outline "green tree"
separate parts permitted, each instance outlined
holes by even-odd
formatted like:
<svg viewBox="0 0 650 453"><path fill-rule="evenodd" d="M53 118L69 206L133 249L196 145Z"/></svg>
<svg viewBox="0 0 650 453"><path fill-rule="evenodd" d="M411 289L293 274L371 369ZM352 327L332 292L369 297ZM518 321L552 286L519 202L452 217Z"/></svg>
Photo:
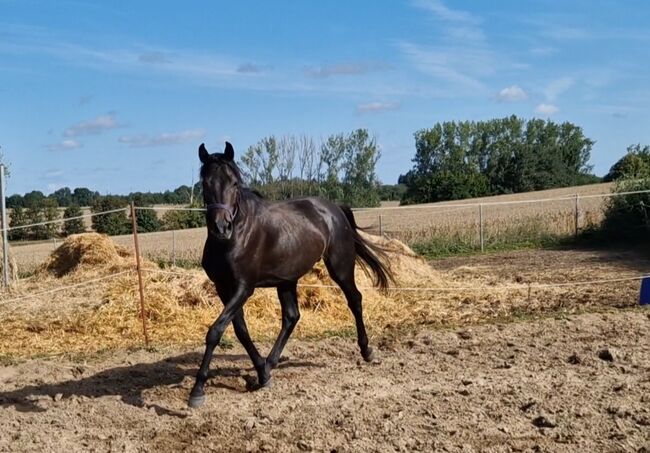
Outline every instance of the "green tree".
<svg viewBox="0 0 650 453"><path fill-rule="evenodd" d="M12 209L18 207L25 207L24 202L23 196L18 194L15 194L7 198L6 203L7 208Z"/></svg>
<svg viewBox="0 0 650 453"><path fill-rule="evenodd" d="M627 154L620 159L613 165L608 173L604 178L604 181L608 182L620 179L633 179L646 178L650 177L650 146L647 145L643 147L639 144L627 146Z"/></svg>
<svg viewBox="0 0 650 453"><path fill-rule="evenodd" d="M60 216L58 203L53 199L47 198L42 202L43 208L43 216L45 222L54 222L44 225L44 229L45 239L49 239L54 237L58 235L61 228L61 223L55 221L59 220Z"/></svg>
<svg viewBox="0 0 650 453"><path fill-rule="evenodd" d="M415 167L399 179L408 186L402 201L406 203L416 203L456 199L506 193L511 193L567 186L593 181L588 163L593 141L584 136L582 129L570 123L557 124L553 122L536 119L528 121L512 116L506 118L480 122L448 122L436 124L433 128L420 130L415 133L416 154L413 160Z"/></svg>
<svg viewBox="0 0 650 453"><path fill-rule="evenodd" d="M114 213L97 215L92 217L92 224L93 228L96 232L111 235L115 235L128 234L132 229L126 213L127 203L123 198L115 196L104 196L95 199L91 208L93 213L99 213L119 209L123 210Z"/></svg>
<svg viewBox="0 0 650 453"><path fill-rule="evenodd" d="M604 219L601 228L606 240L616 240L628 242L637 245L639 241L649 242L650 238L650 193L639 193L626 195L610 197L607 201ZM633 192L650 190L650 177L641 179L618 180L615 184L613 193Z"/></svg>
<svg viewBox="0 0 650 453"><path fill-rule="evenodd" d="M68 207L72 202L72 193L71 189L67 187L63 187L53 192L48 198L54 198L57 202L58 206L63 207Z"/></svg>
<svg viewBox="0 0 650 453"><path fill-rule="evenodd" d="M375 172L376 164L380 156L380 152L377 146L376 139L370 137L367 130L359 129L349 134L345 139L345 147L343 167L343 201L350 206L374 207L379 205L380 200L379 191L379 184Z"/></svg>
<svg viewBox="0 0 650 453"><path fill-rule="evenodd" d="M18 206L13 207L10 217L9 227L13 228L21 226L28 224L28 219L27 214L22 206L18 205ZM14 230L10 230L8 233L9 240L15 241L20 240L24 240L28 238L29 234L28 229L24 228Z"/></svg>
<svg viewBox="0 0 650 453"><path fill-rule="evenodd" d="M164 230L176 230L205 227L205 214L200 211L174 210L169 210L164 214L162 220ZM197 202L195 205L187 207L196 208L201 207Z"/></svg>
<svg viewBox="0 0 650 453"><path fill-rule="evenodd" d="M72 204L66 208L63 215L64 219L72 219L70 220L66 220L64 223L62 232L64 236L68 236L73 234L77 234L84 233L86 229L83 219L74 217L79 217L82 215L82 211L80 207L76 204Z"/></svg>
<svg viewBox="0 0 650 453"><path fill-rule="evenodd" d="M97 192L93 192L86 188L75 188L72 194L72 198L71 202L80 206L92 206L96 199L100 197L100 194Z"/></svg>
<svg viewBox="0 0 650 453"><path fill-rule="evenodd" d="M26 220L26 224L35 226L27 228L27 239L34 240L40 240L47 239L48 236L46 227L43 225L34 225L39 224L45 221L44 214L42 206L31 203L25 212Z"/></svg>
<svg viewBox="0 0 650 453"><path fill-rule="evenodd" d="M24 195L23 200L24 207L29 208L42 206L42 201L46 198L44 194L40 191L32 191Z"/></svg>
<svg viewBox="0 0 650 453"><path fill-rule="evenodd" d="M157 215L156 211L152 209L136 209L136 220L138 232L141 233L160 231L162 227L162 224Z"/></svg>
<svg viewBox="0 0 650 453"><path fill-rule="evenodd" d="M321 144L319 172L318 176L319 186L319 195L334 201L341 201L344 196L341 180L342 161L346 152L347 144L346 138L344 134L330 135L327 140Z"/></svg>

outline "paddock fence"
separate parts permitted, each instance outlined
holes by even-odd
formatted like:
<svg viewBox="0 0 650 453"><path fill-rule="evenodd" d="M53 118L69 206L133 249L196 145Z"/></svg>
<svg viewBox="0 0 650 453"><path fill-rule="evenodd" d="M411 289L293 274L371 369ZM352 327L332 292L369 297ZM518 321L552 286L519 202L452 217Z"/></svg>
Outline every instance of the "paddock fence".
<svg viewBox="0 0 650 453"><path fill-rule="evenodd" d="M364 209L354 210L357 223L371 232L401 239L408 243L441 235L472 242L478 249L483 249L489 242L531 225L544 234L575 235L585 228L601 222L606 204L602 201L611 197L645 193L650 191L608 193L580 196L479 203L457 203ZM8 244L9 260L13 269L11 273L13 277L0 295L0 318L21 309L23 303L31 299L57 298L57 294L74 291L127 275L132 276L134 287L141 285L143 273L165 273L183 275L177 267L196 266L199 262L206 235L206 228L138 234L134 221L132 234L110 238L116 243L134 252L135 259L132 269L95 276L86 280L38 291L26 291L20 282L38 278L37 271L61 243L62 239L34 243ZM566 282L532 282L496 286L493 290L518 292L529 297L532 291L543 291L550 288L626 284L634 284L650 277L650 272L625 277ZM449 287L391 287L390 292L459 292L486 291L484 286L469 285ZM183 207L132 207L82 215L84 219L130 210L131 215L139 210L191 210ZM146 287L141 286L140 298L143 336L146 343ZM139 263L140 256L154 261L159 265L159 269L144 269ZM5 229L6 231L50 224L60 224L71 219L58 220ZM315 288L332 287L325 285L301 285Z"/></svg>

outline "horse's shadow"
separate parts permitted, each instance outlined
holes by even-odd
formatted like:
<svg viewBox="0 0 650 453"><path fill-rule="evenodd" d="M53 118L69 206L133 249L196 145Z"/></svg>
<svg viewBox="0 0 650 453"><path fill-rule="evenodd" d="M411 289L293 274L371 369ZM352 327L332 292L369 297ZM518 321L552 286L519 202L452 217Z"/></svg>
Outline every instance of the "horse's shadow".
<svg viewBox="0 0 650 453"><path fill-rule="evenodd" d="M137 364L111 368L81 379L73 379L58 383L29 385L9 392L0 392L0 408L13 406L20 412L43 412L47 410L38 405L39 396L66 398L74 397L98 398L108 396L119 396L124 403L138 407L153 408L158 415L188 416L186 412L171 410L155 404L146 404L143 398L143 391L157 387L177 388L181 386L186 377L195 375L201 355L194 352L163 359L157 362ZM244 355L224 355L215 355L214 359L222 362L218 368L212 370L210 374L211 378L242 378L248 383L254 378L251 373L253 369L246 361L250 360ZM238 392L248 392L247 386L239 387L227 384L221 379L214 383L214 386ZM293 362L283 361L278 368L293 367L317 367L322 365L306 362ZM223 366L223 361L231 363L231 366Z"/></svg>

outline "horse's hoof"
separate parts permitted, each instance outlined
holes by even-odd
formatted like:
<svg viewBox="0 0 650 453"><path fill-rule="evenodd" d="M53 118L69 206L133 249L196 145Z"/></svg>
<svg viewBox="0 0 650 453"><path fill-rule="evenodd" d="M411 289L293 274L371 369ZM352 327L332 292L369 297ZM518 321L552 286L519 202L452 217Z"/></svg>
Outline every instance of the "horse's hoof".
<svg viewBox="0 0 650 453"><path fill-rule="evenodd" d="M251 391L256 391L270 386L272 382L272 378L270 376L265 382L261 383L258 381L248 380L246 386L247 390L253 392Z"/></svg>
<svg viewBox="0 0 650 453"><path fill-rule="evenodd" d="M204 395L200 395L202 396L190 396L188 403L189 408L197 408L203 405L206 401L206 396Z"/></svg>
<svg viewBox="0 0 650 453"><path fill-rule="evenodd" d="M368 348L367 354L363 357L366 362L368 363L372 363L377 361L377 356L374 351L373 348Z"/></svg>

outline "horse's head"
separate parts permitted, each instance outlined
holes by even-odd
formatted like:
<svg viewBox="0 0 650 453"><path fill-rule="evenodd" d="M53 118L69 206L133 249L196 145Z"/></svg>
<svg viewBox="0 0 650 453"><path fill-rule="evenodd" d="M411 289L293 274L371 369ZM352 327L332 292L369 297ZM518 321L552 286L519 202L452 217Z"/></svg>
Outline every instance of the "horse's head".
<svg viewBox="0 0 650 453"><path fill-rule="evenodd" d="M234 161L234 150L231 144L227 142L224 153L218 153L210 154L202 143L199 148L199 156L202 163L201 172L204 199L206 206L206 220L209 233L218 239L230 239L233 231L233 225L239 210L240 188L242 184L240 172Z"/></svg>

